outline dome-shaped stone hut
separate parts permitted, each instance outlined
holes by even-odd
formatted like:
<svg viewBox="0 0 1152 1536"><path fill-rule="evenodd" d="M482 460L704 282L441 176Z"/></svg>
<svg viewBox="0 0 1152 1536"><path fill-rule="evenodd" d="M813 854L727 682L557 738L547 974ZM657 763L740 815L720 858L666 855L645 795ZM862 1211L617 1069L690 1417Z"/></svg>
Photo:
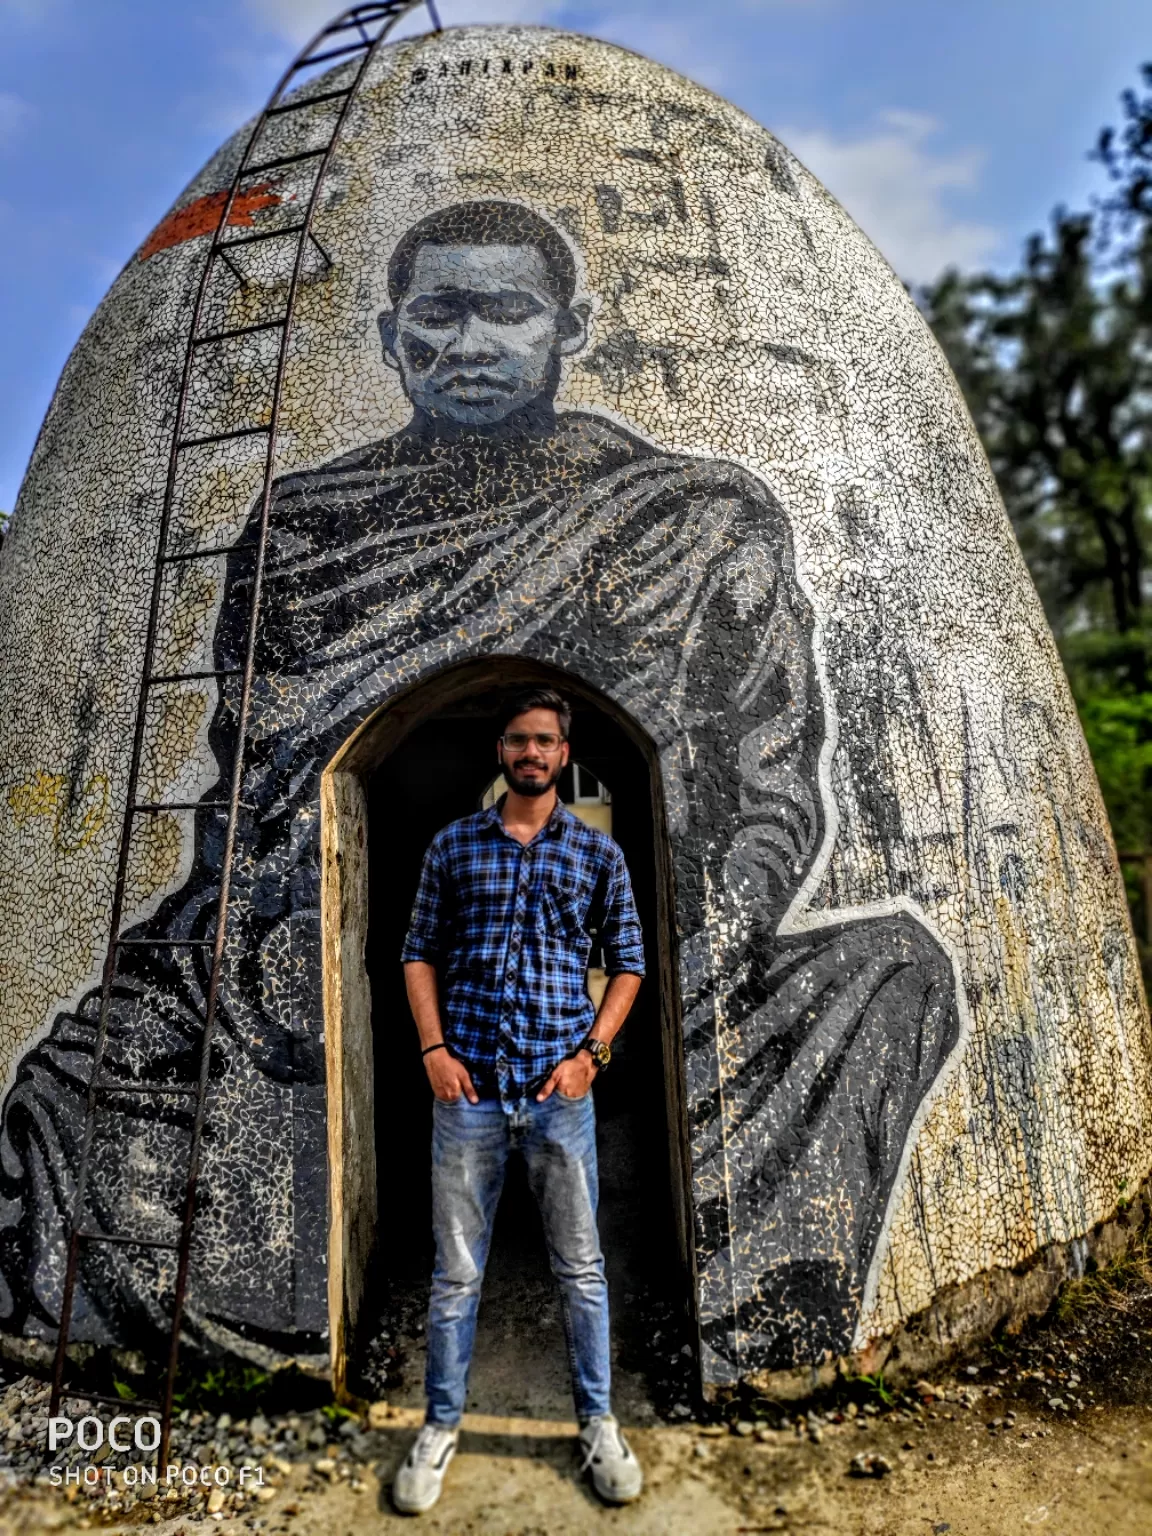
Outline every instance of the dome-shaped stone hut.
<svg viewBox="0 0 1152 1536"><path fill-rule="evenodd" d="M616 1111L634 1142L627 1176L680 1275L708 1392L851 1354L876 1362L927 1319L945 1344L1003 1311L1021 1269L1061 1275L1152 1164L1152 1043L1122 883L1096 783L1056 651L956 385L911 299L867 238L771 134L699 86L618 47L544 28L468 26L369 50L349 25L315 48L265 118L224 145L122 272L72 354L36 446L0 564L0 1002L5 1093L0 1141L0 1325L10 1352L51 1351L64 1309L71 1340L152 1350L182 1301L184 1337L270 1364L290 1358L339 1375L366 1297L368 1266L419 1240L427 1106L397 963L418 852L438 823L475 807L491 779L491 697L514 681L556 679L576 703L574 751L593 783L607 786L645 921L649 976L619 1071Z"/></svg>

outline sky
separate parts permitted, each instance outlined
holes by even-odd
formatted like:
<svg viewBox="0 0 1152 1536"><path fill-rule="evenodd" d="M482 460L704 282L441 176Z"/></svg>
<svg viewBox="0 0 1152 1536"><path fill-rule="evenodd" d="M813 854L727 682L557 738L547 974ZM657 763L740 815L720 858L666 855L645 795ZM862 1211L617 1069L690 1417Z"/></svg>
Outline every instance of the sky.
<svg viewBox="0 0 1152 1536"><path fill-rule="evenodd" d="M946 268L1006 267L1056 204L1083 206L1103 182L1086 153L1152 49L1152 9L1147 0L780 0L462 0L438 0L444 25L521 20L565 27L624 44L683 72L736 103L777 134L844 204L908 283L926 283ZM341 5L335 0L0 0L0 509L11 509L41 420L66 357L111 281L210 154L260 106L297 46ZM427 26L420 12L408 30Z"/></svg>

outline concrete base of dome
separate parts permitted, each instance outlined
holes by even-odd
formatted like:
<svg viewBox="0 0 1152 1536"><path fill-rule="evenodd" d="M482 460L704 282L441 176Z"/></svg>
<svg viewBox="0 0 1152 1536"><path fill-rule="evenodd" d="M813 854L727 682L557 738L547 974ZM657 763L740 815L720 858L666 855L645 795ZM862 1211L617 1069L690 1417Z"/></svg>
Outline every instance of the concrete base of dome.
<svg viewBox="0 0 1152 1536"><path fill-rule="evenodd" d="M1066 1283L1082 1278L1090 1268L1103 1268L1123 1256L1152 1222L1152 1173L1131 1200L1081 1238L1047 1245L1018 1267L988 1270L962 1285L942 1290L930 1306L907 1320L894 1334L871 1342L863 1350L827 1361L818 1367L760 1373L746 1378L745 1386L775 1401L799 1402L833 1386L839 1378L883 1372L887 1384L898 1387L917 1381L978 1347L1001 1329L1014 1335L1030 1320L1046 1312ZM733 1394L723 1392L708 1395L717 1402Z"/></svg>

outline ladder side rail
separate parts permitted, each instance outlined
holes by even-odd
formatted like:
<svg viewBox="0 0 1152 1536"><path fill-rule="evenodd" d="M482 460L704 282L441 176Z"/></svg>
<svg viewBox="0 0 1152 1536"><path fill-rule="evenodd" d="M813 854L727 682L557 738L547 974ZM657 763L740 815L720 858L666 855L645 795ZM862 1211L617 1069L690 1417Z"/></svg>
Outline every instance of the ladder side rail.
<svg viewBox="0 0 1152 1536"><path fill-rule="evenodd" d="M275 468L278 429L294 314L311 223L330 162L364 74L398 19L427 0L396 0L373 42L364 53L349 92L342 104L314 181L304 216L288 289L275 378L247 627L232 772L214 945L200 1049L198 1085L176 1277L168 1366L163 1397L163 1413L157 1465L167 1463L182 1321L194 1225L212 1044L218 1007L231 888L231 878L244 769L246 731L250 709L260 605Z"/></svg>
<svg viewBox="0 0 1152 1536"><path fill-rule="evenodd" d="M143 751L149 696L147 683L141 683L130 757L125 815L122 824L109 926L110 936L102 972L101 997L85 1113L85 1120L69 1227L69 1242L54 1363L50 1412L55 1417L58 1413L71 1325L79 1251L77 1232L85 1200L98 1097L95 1086L106 1048L112 986L118 953L117 941L122 920L134 821L133 810ZM269 109L276 104L296 72L293 63L283 72L269 101L249 135L220 214L196 292L181 377L157 541L157 555L145 637L142 678L146 679L152 670L162 596L166 548L175 496L182 430L187 408L196 349L195 341L212 272L217 245L230 219L249 157L267 121ZM325 34L321 31L307 47L313 49Z"/></svg>

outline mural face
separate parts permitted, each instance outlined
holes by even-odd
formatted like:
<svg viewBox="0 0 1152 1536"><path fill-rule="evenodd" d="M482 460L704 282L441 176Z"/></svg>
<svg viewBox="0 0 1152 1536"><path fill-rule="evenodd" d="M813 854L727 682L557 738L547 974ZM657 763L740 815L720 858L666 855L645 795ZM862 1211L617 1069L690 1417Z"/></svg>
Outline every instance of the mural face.
<svg viewBox="0 0 1152 1536"><path fill-rule="evenodd" d="M584 340L586 318L581 312L559 303L551 290L557 283L542 249L528 244L448 247L420 244L415 251L407 289L399 296L396 310L380 317L380 333L387 353L401 372L405 392L424 422L438 421L479 428L494 425L530 407L536 399L554 394L559 356L579 350Z"/></svg>
<svg viewBox="0 0 1152 1536"><path fill-rule="evenodd" d="M510 656L555 666L603 691L658 751L672 858L704 1377L711 1386L836 1354L890 1332L943 1289L1087 1230L1148 1167L1152 1053L1123 897L1085 750L1051 642L954 386L901 286L844 216L768 134L694 86L607 46L531 29L458 29L385 51L356 108L316 217L334 263L309 275L295 320L268 544L189 1303L190 1333L261 1358L326 1357L327 1158L319 850L321 774L353 733L380 708L453 664ZM11 660L0 724L0 957L10 1078L0 1131L0 1322L8 1332L53 1336L93 1048L101 954L167 438L207 214L229 174L227 149L147 242L82 341L44 431L0 569L0 647ZM88 1220L123 1236L174 1237L178 1217L209 953L171 941L212 938L223 851L222 780L236 748L236 689L227 680L176 689L149 721L147 794L200 807L145 823L130 871L136 924L116 975L105 1070L118 1080L98 1123ZM227 549L212 570L176 565L162 605L164 669L229 672L241 664L252 579L254 460L242 441L189 460L175 515L181 547ZM76 1335L139 1345L163 1333L173 1276L163 1255L113 1248L83 1258ZM260 418L261 343L249 337L206 368L189 433ZM240 285L208 296L221 332L265 322L284 290L263 243ZM235 219L271 229L304 195L292 172L239 198ZM141 1079L173 1087L162 1102L132 1090Z"/></svg>

